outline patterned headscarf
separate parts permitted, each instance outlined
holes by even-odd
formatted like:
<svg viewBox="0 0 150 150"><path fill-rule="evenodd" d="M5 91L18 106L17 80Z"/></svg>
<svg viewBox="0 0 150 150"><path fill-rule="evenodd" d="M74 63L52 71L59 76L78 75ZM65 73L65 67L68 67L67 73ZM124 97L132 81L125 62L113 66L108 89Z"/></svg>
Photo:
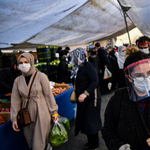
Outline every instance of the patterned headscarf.
<svg viewBox="0 0 150 150"><path fill-rule="evenodd" d="M74 78L72 77L76 78L79 67L84 61L85 63L87 53L86 52L83 48L78 48L74 50L69 53L70 58L72 63L72 69L71 78Z"/></svg>
<svg viewBox="0 0 150 150"><path fill-rule="evenodd" d="M123 69L124 67L125 56L126 52L125 51L123 52L122 50L127 48L124 46L119 46L118 48L118 52L115 52L119 54L114 55L117 57L117 61L118 63L119 69Z"/></svg>

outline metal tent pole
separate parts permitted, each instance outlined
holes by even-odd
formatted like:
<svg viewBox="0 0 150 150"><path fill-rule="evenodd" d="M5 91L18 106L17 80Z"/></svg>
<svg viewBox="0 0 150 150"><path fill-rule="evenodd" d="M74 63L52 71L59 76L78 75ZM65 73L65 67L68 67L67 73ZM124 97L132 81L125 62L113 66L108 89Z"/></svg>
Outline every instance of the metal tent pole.
<svg viewBox="0 0 150 150"><path fill-rule="evenodd" d="M128 27L125 14L127 13L123 12L124 16L124 17L126 28L128 35L130 46L131 44L130 35L128 29Z"/></svg>
<svg viewBox="0 0 150 150"><path fill-rule="evenodd" d="M118 1L118 2L121 7L123 11L124 17L126 28L128 35L128 37L130 45L131 45L130 35L129 32L127 23L126 18L126 14L127 16L126 12L132 7L126 7L122 6L119 0Z"/></svg>

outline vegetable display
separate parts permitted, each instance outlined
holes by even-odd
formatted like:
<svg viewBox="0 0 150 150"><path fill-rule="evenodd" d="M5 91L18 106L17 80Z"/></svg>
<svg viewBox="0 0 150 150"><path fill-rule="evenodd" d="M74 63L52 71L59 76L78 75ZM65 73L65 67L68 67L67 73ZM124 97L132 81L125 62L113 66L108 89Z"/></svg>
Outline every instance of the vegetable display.
<svg viewBox="0 0 150 150"><path fill-rule="evenodd" d="M10 112L10 108L0 108L0 112Z"/></svg>
<svg viewBox="0 0 150 150"><path fill-rule="evenodd" d="M55 85L53 85L52 92L54 96L56 96L61 93L65 91L71 87L67 84L64 83L64 82L60 84L59 83L55 83Z"/></svg>
<svg viewBox="0 0 150 150"><path fill-rule="evenodd" d="M59 121L55 121L53 126L50 132L50 136L49 139L50 143L53 147L58 146L59 146L63 143L68 140L68 137L67 132L64 127L63 124L59 123L57 122Z"/></svg>

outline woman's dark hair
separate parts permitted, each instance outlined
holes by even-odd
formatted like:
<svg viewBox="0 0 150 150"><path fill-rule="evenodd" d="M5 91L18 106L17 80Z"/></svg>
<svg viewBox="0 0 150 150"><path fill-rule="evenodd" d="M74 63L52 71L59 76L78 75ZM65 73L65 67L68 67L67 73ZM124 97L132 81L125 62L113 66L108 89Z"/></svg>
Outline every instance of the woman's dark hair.
<svg viewBox="0 0 150 150"><path fill-rule="evenodd" d="M135 62L145 59L150 59L150 56L149 55L144 53L140 51L133 53L129 56L127 57L124 64L124 68L125 68L129 65ZM130 67L130 71L131 73L134 67L132 67L131 69Z"/></svg>

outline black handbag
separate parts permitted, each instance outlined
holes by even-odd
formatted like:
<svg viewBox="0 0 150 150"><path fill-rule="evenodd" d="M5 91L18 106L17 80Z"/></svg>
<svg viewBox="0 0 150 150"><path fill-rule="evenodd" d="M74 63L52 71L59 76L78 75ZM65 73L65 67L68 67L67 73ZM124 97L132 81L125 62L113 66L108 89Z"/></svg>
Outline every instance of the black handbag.
<svg viewBox="0 0 150 150"><path fill-rule="evenodd" d="M25 108L22 109L22 107L18 113L17 118L17 123L19 128L24 127L30 124L31 124L31 120L27 107L28 109L28 106L30 95L32 85L34 80L37 73L37 71L34 76L29 90L27 103Z"/></svg>

